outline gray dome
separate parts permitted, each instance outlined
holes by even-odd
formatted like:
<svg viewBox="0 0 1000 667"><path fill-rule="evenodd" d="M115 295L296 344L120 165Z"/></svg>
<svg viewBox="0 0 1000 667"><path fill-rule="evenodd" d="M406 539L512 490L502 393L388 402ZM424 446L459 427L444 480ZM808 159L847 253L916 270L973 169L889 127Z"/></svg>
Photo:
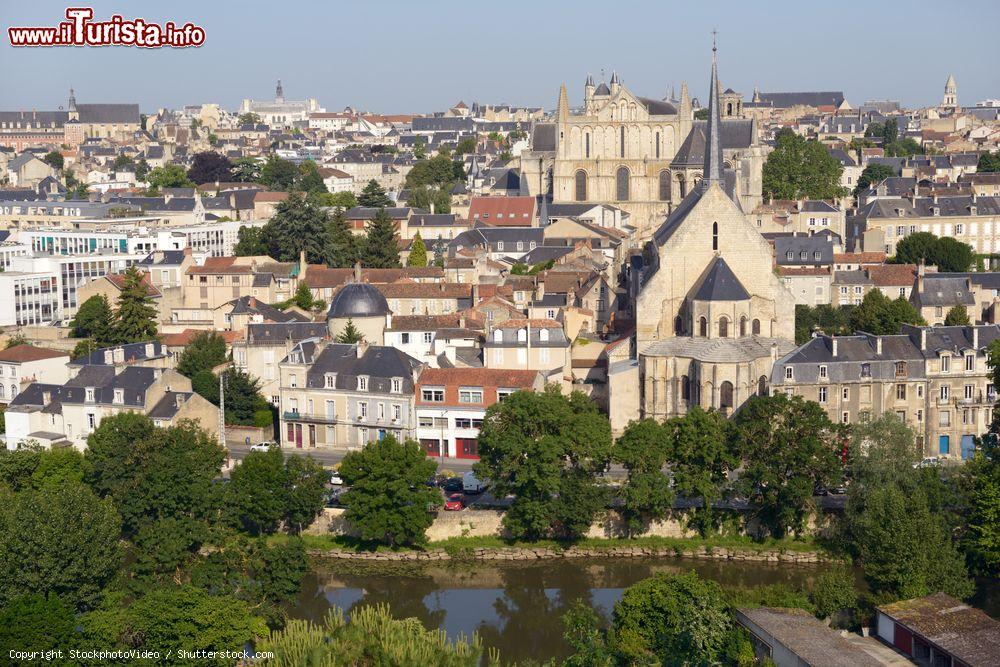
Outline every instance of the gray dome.
<svg viewBox="0 0 1000 667"><path fill-rule="evenodd" d="M390 312L385 298L377 288L365 283L348 283L341 288L333 298L328 313L328 318L374 317L384 316Z"/></svg>

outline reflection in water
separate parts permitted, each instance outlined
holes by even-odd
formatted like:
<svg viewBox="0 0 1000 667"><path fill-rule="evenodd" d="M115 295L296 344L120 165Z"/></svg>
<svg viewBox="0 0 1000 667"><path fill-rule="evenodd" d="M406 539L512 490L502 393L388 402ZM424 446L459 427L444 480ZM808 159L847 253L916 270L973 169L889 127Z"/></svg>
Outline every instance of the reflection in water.
<svg viewBox="0 0 1000 667"><path fill-rule="evenodd" d="M349 612L363 605L386 603L395 617L417 617L427 628L444 628L450 636L478 632L486 647L497 647L505 660L545 659L566 656L568 648L562 639L562 616L575 600L585 600L606 619L625 588L658 572L694 571L727 587L782 583L809 588L814 578L823 571L821 566L794 566L662 558L606 560L584 559L535 561L524 563L489 563L437 564L419 568L367 567L359 563L324 561L307 578L298 603L290 612L293 617L321 620L330 606L338 606Z"/></svg>

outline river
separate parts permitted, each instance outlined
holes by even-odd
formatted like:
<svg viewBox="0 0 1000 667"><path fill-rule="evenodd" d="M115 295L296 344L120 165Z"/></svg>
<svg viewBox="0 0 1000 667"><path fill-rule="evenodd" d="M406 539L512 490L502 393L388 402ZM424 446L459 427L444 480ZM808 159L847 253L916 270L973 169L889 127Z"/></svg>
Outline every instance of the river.
<svg viewBox="0 0 1000 667"><path fill-rule="evenodd" d="M428 628L444 628L450 637L478 633L486 647L497 647L504 661L543 660L566 657L570 649L563 640L562 616L571 603L583 599L607 619L625 588L656 573L692 570L727 587L750 586L779 583L808 588L826 566L778 565L750 562L740 563L673 558L642 559L562 559L509 563L481 562L423 565L374 564L342 561L319 561L307 576L298 604L289 611L293 617L320 621L332 605L348 611L358 605L386 603L395 617L416 617Z"/></svg>

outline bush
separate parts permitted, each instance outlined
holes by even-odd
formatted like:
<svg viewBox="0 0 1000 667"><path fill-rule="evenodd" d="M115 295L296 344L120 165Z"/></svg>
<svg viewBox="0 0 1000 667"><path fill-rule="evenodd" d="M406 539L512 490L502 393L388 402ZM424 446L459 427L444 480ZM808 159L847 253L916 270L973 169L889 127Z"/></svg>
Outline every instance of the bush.
<svg viewBox="0 0 1000 667"><path fill-rule="evenodd" d="M269 409L261 409L263 410L258 410L253 413L253 426L260 428L265 428L273 425L273 412Z"/></svg>
<svg viewBox="0 0 1000 667"><path fill-rule="evenodd" d="M824 573L819 577L810 596L812 602L815 608L815 613L818 618L829 618L838 612L845 610L854 611L858 603L858 596L851 573L844 569L835 569Z"/></svg>

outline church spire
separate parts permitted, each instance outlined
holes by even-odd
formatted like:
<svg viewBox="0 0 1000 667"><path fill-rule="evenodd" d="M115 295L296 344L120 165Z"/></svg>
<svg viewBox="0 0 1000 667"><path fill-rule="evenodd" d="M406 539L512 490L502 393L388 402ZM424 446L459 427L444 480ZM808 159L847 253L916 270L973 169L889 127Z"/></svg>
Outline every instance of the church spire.
<svg viewBox="0 0 1000 667"><path fill-rule="evenodd" d="M715 41L715 32L713 31L712 65L708 109L708 118L706 122L705 141L705 157L702 184L707 188L713 182L723 187L723 165L721 141L721 121L719 103L719 89L717 69L717 47Z"/></svg>
<svg viewBox="0 0 1000 667"><path fill-rule="evenodd" d="M557 119L561 121L567 120L569 117L569 107L567 91L565 84L561 84L557 108Z"/></svg>
<svg viewBox="0 0 1000 667"><path fill-rule="evenodd" d="M69 93L68 110L73 112L77 111L76 105L76 101L74 89L71 86Z"/></svg>
<svg viewBox="0 0 1000 667"><path fill-rule="evenodd" d="M278 79L276 89L276 101L280 103L284 101L283 90L280 78Z"/></svg>

